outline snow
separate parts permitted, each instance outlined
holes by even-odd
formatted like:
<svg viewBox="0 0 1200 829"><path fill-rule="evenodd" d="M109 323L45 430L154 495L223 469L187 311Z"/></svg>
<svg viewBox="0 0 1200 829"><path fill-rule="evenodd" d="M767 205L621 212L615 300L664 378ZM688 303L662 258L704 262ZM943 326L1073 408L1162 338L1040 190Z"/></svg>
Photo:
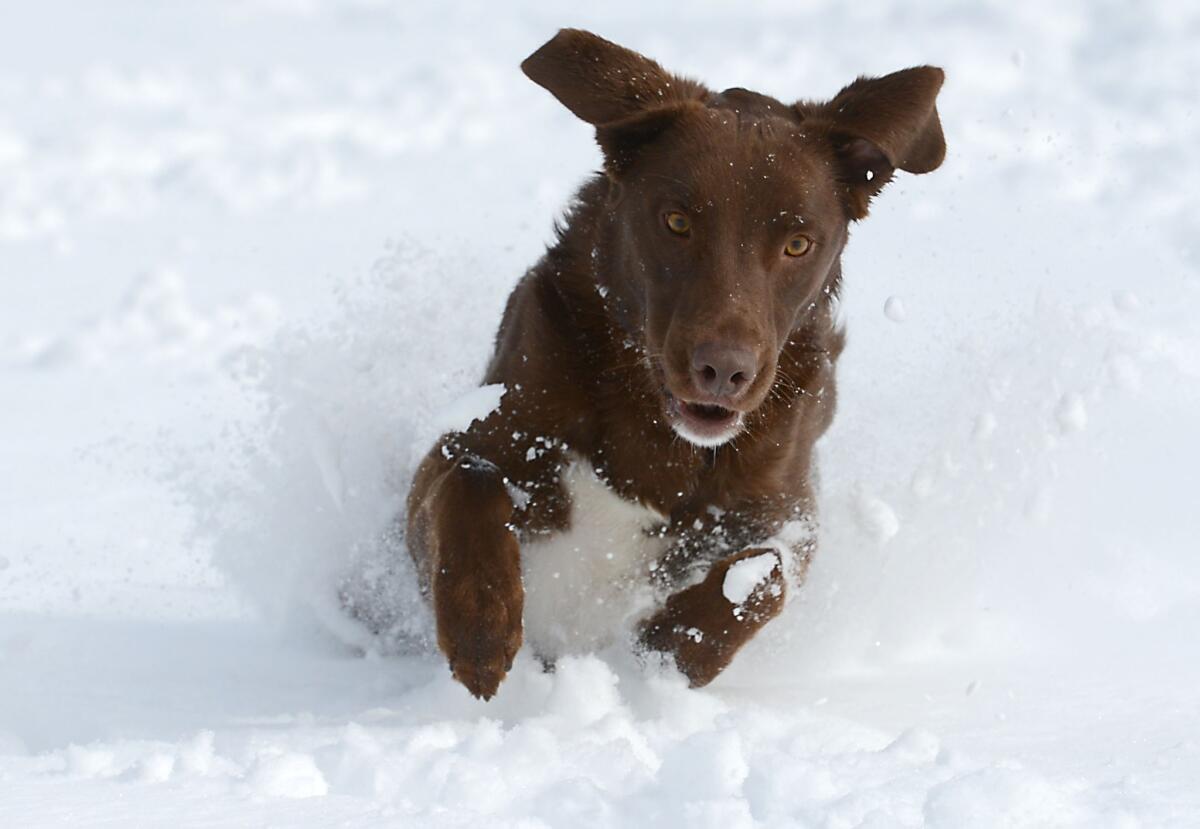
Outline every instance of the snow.
<svg viewBox="0 0 1200 829"><path fill-rule="evenodd" d="M521 554L525 590L525 642L543 657L593 652L622 638L631 621L648 613L653 601L647 575L664 551L666 541L659 531L666 518L648 507L621 499L603 482L586 460L573 455L561 479L572 505L569 530L526 542Z"/></svg>
<svg viewBox="0 0 1200 829"><path fill-rule="evenodd" d="M506 390L504 384L490 384L480 386L467 392L438 413L435 424L438 429L445 432L456 431L466 431L474 421L485 419L497 409Z"/></svg>
<svg viewBox="0 0 1200 829"><path fill-rule="evenodd" d="M891 540L900 530L901 524L892 506L880 498L865 493L860 493L857 501L858 523L863 532L877 544L881 545Z"/></svg>
<svg viewBox="0 0 1200 829"><path fill-rule="evenodd" d="M470 1L424 6L369 0L51 3L0 9L0 559L0 825L991 826L1192 826L1200 813L1200 668L1192 656L1200 631L1200 516L1193 503L1200 484L1200 228L1195 4L848 4L663 7L624 2L565 13L524 0L499 11ZM804 587L712 686L692 691L672 667L599 638L546 671L526 650L491 703L472 700L430 650L429 621L395 525L415 465L443 427L487 414L501 390L477 388L509 289L553 236L552 221L598 158L588 129L519 73L518 62L561 25L583 25L711 83L815 99L855 77L927 62L945 67L946 165L930 177L896 176L851 235L842 310L849 331L833 428L821 445L819 548ZM341 590L388 633L376 640L339 610Z"/></svg>
<svg viewBox="0 0 1200 829"><path fill-rule="evenodd" d="M763 583L779 565L779 560L775 553L767 553L746 558L736 562L727 570L722 589L723 597L736 606L743 605L759 585Z"/></svg>
<svg viewBox="0 0 1200 829"><path fill-rule="evenodd" d="M1065 433L1082 431L1087 425L1087 409L1081 394L1072 392L1063 395L1055 409L1055 416L1061 429Z"/></svg>

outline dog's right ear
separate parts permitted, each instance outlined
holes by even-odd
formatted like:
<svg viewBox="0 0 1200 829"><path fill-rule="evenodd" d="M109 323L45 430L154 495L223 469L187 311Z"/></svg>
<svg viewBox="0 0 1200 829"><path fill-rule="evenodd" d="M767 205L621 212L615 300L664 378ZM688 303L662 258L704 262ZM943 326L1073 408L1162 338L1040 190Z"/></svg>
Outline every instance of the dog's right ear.
<svg viewBox="0 0 1200 829"><path fill-rule="evenodd" d="M575 115L591 125L600 126L626 120L641 113L670 104L702 100L708 91L699 83L672 75L651 59L585 31L574 29L564 29L521 63L521 68L529 78L549 91Z"/></svg>
<svg viewBox="0 0 1200 829"><path fill-rule="evenodd" d="M829 102L822 104L800 102L795 105L796 113L812 128L825 130L832 144L846 196L845 202L851 219L858 220L866 217L870 200L890 181L896 169L916 174L928 173L940 166L945 157L946 147L936 103L937 96L943 84L945 74L939 67L917 66L876 78L861 77L843 89Z"/></svg>

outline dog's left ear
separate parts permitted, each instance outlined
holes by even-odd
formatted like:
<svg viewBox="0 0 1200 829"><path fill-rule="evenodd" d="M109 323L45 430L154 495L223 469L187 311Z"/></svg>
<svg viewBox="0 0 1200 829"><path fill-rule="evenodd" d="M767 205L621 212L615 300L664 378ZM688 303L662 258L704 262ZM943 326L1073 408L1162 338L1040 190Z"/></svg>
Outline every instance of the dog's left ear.
<svg viewBox="0 0 1200 829"><path fill-rule="evenodd" d="M852 220L866 217L870 199L880 191L897 169L916 174L931 172L941 165L945 155L945 143L935 100L944 80L944 72L937 67L921 66L903 70L878 78L860 78L845 88L826 104L798 103L795 108L807 124L826 126L839 166L839 178L846 187L846 205Z"/></svg>
<svg viewBox="0 0 1200 829"><path fill-rule="evenodd" d="M700 108L708 90L697 82L668 73L656 61L583 30L563 29L524 61L520 67L529 78L549 91L576 116L596 127L597 138L605 157L605 166L610 175L619 175L631 162L641 147L652 141L673 123L680 114L690 108Z"/></svg>
<svg viewBox="0 0 1200 829"><path fill-rule="evenodd" d="M583 30L563 29L521 63L521 70L533 81L546 89L579 118L595 126L617 122L658 107L690 100L700 100L708 92L699 83L673 75L649 58Z"/></svg>

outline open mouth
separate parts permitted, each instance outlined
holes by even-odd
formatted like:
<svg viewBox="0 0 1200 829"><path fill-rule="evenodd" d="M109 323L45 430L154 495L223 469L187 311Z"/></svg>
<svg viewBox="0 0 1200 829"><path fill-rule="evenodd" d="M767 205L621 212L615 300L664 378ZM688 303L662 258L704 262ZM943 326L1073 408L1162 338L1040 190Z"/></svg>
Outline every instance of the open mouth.
<svg viewBox="0 0 1200 829"><path fill-rule="evenodd" d="M744 413L714 404L688 402L670 395L668 402L668 412L670 416L670 423L675 432L688 441L699 446L710 447L721 445L734 437L741 429Z"/></svg>

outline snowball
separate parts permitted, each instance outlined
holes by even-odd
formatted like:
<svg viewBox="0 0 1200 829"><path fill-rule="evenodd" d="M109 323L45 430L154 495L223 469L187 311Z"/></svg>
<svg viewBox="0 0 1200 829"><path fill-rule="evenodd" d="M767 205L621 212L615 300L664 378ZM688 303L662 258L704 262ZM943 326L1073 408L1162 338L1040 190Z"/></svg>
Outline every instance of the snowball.
<svg viewBox="0 0 1200 829"><path fill-rule="evenodd" d="M723 585L723 596L734 605L741 605L748 599L755 589L768 578L778 565L778 557L773 553L765 553L735 562L728 570Z"/></svg>
<svg viewBox="0 0 1200 829"><path fill-rule="evenodd" d="M888 297L884 305L884 312L887 318L895 322L903 322L906 318L906 310L900 297L894 295Z"/></svg>
<svg viewBox="0 0 1200 829"><path fill-rule="evenodd" d="M878 543L882 544L887 542L897 534L900 528L900 522L895 512L890 505L878 498L865 495L859 497L857 508L857 515L859 526Z"/></svg>

